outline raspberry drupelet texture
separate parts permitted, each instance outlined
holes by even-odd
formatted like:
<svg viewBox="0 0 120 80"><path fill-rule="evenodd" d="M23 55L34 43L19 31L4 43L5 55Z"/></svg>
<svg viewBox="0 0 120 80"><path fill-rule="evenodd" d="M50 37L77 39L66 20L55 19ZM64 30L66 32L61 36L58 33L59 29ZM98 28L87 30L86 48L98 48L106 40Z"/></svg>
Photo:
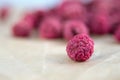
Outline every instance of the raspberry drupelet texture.
<svg viewBox="0 0 120 80"><path fill-rule="evenodd" d="M71 20L66 22L65 21L64 28L63 37L67 40L69 40L75 36L75 35L84 33L85 34L89 34L89 31L85 24L81 21L77 20Z"/></svg>
<svg viewBox="0 0 120 80"><path fill-rule="evenodd" d="M114 34L115 39L119 42L120 42L120 24L119 26L116 30Z"/></svg>
<svg viewBox="0 0 120 80"><path fill-rule="evenodd" d="M66 50L69 57L73 60L78 62L82 62L88 60L90 58L94 51L94 42L88 35L84 34L79 34L75 36L74 36L67 44Z"/></svg>
<svg viewBox="0 0 120 80"><path fill-rule="evenodd" d="M62 31L62 27L60 19L58 17L54 17L50 16L52 17L46 17L46 20L45 18L41 24L40 23L39 33L40 37L48 39L52 39L61 37Z"/></svg>

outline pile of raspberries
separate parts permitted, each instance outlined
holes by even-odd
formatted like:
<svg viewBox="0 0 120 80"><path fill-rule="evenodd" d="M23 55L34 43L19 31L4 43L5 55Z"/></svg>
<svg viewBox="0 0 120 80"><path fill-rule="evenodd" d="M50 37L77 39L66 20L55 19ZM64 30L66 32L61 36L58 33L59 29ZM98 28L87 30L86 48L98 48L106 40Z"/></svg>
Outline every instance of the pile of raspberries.
<svg viewBox="0 0 120 80"><path fill-rule="evenodd" d="M38 31L39 37L47 39L49 39L64 38L65 40L69 40L74 36L78 34L84 33L85 34L94 34L101 35L110 34L114 34L116 40L120 42L120 7L120 1L118 0L79 0L64 0L61 4L51 9L47 10L35 10L25 14L18 22L13 25L12 31L14 36L19 37L29 37L32 33L33 29L34 30Z"/></svg>
<svg viewBox="0 0 120 80"><path fill-rule="evenodd" d="M14 36L19 37L30 37L31 33L32 35L33 30L36 30L40 38L49 39L55 39L62 38L68 41L66 49L67 53L69 57L70 58L75 61L82 62L87 60L90 58L94 51L94 41L90 38L90 34L104 35L108 34L112 34L116 40L116 41L120 42L120 0L64 0L61 4L51 9L47 10L40 10L32 11L29 13L25 14L23 18L13 25L12 31Z"/></svg>

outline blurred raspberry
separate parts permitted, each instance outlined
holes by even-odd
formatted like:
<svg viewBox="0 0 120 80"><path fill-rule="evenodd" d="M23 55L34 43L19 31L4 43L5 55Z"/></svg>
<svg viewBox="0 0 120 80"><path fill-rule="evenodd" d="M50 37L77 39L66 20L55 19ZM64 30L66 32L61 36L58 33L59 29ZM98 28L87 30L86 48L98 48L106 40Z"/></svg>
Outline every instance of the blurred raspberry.
<svg viewBox="0 0 120 80"><path fill-rule="evenodd" d="M57 6L53 8L48 10L47 15L48 16L59 16L58 11L58 7Z"/></svg>
<svg viewBox="0 0 120 80"><path fill-rule="evenodd" d="M103 16L107 18L107 24L109 24L110 31L109 29L110 33L114 33L115 31L115 30L120 23L120 16L119 18L120 12L120 7L119 9L120 5L120 1L118 0L93 0L92 4L91 2L92 6L92 9L89 9L89 8L91 5L88 6L88 10L92 10L91 11L90 17L91 15L90 20L91 22L95 14L96 15L103 15L103 14L106 16Z"/></svg>
<svg viewBox="0 0 120 80"><path fill-rule="evenodd" d="M32 12L30 13L25 13L23 16L23 20L34 20L36 16L36 14L35 16Z"/></svg>
<svg viewBox="0 0 120 80"><path fill-rule="evenodd" d="M75 35L84 33L85 34L89 34L89 31L84 23L80 21L76 20L72 20L65 22L64 26L64 30L63 35L66 40L69 40L75 36Z"/></svg>
<svg viewBox="0 0 120 80"><path fill-rule="evenodd" d="M95 10L94 12L95 8L94 10L95 6L96 8L95 1L93 0L91 2L84 4L87 12L86 11L87 20L87 24L89 28L90 22L95 14ZM84 1L85 0L83 0L83 1Z"/></svg>
<svg viewBox="0 0 120 80"><path fill-rule="evenodd" d="M46 17L46 18L41 24L39 29L39 33L40 37L50 39L57 38L61 37L61 33L62 27L60 19L58 17L54 17L50 16L51 17Z"/></svg>
<svg viewBox="0 0 120 80"><path fill-rule="evenodd" d="M97 34L103 35L104 34L108 33L110 29L110 22L109 18L110 4L109 5L110 1L106 0L93 0L92 2L86 5L87 9L88 23L87 23L92 33Z"/></svg>
<svg viewBox="0 0 120 80"><path fill-rule="evenodd" d="M119 27L120 23L115 23L111 25L110 28L110 32L109 30L110 34L114 34L117 28Z"/></svg>
<svg viewBox="0 0 120 80"><path fill-rule="evenodd" d="M0 19L3 20L4 20L8 17L9 13L9 8L7 7L3 7L1 8L0 9Z"/></svg>
<svg viewBox="0 0 120 80"><path fill-rule="evenodd" d="M65 0L61 5L59 9L59 12L61 16L65 19L78 19L85 20L85 19L86 15L85 17L86 11L84 7L80 2L81 1L75 0Z"/></svg>
<svg viewBox="0 0 120 80"><path fill-rule="evenodd" d="M82 62L88 60L90 58L94 51L94 42L88 35L84 34L79 34L77 35L70 40L67 44L66 50L68 55L71 59L75 61Z"/></svg>
<svg viewBox="0 0 120 80"><path fill-rule="evenodd" d="M109 13L109 19L111 27L110 33L114 33L117 27L119 26L120 22L120 16L119 18L120 14L120 7L119 9L120 5L120 0L112 0L110 4L111 4L111 7Z"/></svg>
<svg viewBox="0 0 120 80"><path fill-rule="evenodd" d="M98 16L94 16L93 20L91 20L90 27L92 33L101 35L106 34L109 32L110 28L109 24L108 19L106 16L102 15L96 15Z"/></svg>
<svg viewBox="0 0 120 80"><path fill-rule="evenodd" d="M35 15L35 25L34 23L35 28L38 28L40 23L42 22L45 17L46 13L46 11L42 10L37 10L32 13Z"/></svg>
<svg viewBox="0 0 120 80"><path fill-rule="evenodd" d="M31 20L26 20L28 21L22 20L24 21L21 21L15 24L12 29L13 35L17 37L29 37L31 33L33 26Z"/></svg>

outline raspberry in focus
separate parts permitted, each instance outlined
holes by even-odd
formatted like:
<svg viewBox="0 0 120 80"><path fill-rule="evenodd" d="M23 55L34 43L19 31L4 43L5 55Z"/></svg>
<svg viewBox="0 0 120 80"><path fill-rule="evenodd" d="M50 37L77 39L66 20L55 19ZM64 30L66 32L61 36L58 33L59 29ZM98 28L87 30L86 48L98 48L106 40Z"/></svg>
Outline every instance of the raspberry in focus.
<svg viewBox="0 0 120 80"><path fill-rule="evenodd" d="M78 62L82 62L88 60L92 55L94 51L94 42L88 35L84 34L79 34L77 35L70 40L67 44L66 50L69 57L73 60Z"/></svg>

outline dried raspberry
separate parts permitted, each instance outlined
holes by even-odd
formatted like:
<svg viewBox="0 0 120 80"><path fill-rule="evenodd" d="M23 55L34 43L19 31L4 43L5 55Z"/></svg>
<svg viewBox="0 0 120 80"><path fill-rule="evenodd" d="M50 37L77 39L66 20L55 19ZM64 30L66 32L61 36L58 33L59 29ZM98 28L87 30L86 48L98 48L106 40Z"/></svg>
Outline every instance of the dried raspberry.
<svg viewBox="0 0 120 80"><path fill-rule="evenodd" d="M27 20L29 21L24 21L24 20L20 22L19 22L13 26L13 35L17 37L26 37L30 36L30 34L32 30L33 26L31 21Z"/></svg>
<svg viewBox="0 0 120 80"><path fill-rule="evenodd" d="M8 17L9 12L9 8L8 7L4 7L0 9L0 17L3 21L4 20Z"/></svg>
<svg viewBox="0 0 120 80"><path fill-rule="evenodd" d="M36 29L38 28L39 21L37 17L34 13L27 13L29 14L25 14L25 16L23 18L24 21L31 21L31 23L30 23L33 28Z"/></svg>
<svg viewBox="0 0 120 80"><path fill-rule="evenodd" d="M119 18L120 12L120 7L119 9L120 5L120 1L118 0L112 0L110 4L111 4L111 7L109 13L109 19L111 27L110 32L111 33L113 34L116 30L117 28L120 24L120 16Z"/></svg>
<svg viewBox="0 0 120 80"><path fill-rule="evenodd" d="M37 28L39 27L39 25L43 20L45 18L46 12L42 10L37 10L32 14L36 16L35 17L34 21L35 19L34 23L34 27Z"/></svg>
<svg viewBox="0 0 120 80"><path fill-rule="evenodd" d="M114 34L115 39L119 42L120 42L120 25L116 30Z"/></svg>
<svg viewBox="0 0 120 80"><path fill-rule="evenodd" d="M89 34L88 28L86 26L83 22L76 20L69 20L71 21L67 21L64 26L64 30L63 35L66 40L69 40L75 36L75 35L84 33L85 34Z"/></svg>
<svg viewBox="0 0 120 80"><path fill-rule="evenodd" d="M65 0L61 6L60 5L59 11L60 15L65 19L78 19L85 20L85 15L86 11L82 4L81 5L80 1L76 0L66 0L66 2Z"/></svg>
<svg viewBox="0 0 120 80"><path fill-rule="evenodd" d="M58 11L58 7L56 5L56 7L49 10L48 9L47 16L59 16Z"/></svg>
<svg viewBox="0 0 120 80"><path fill-rule="evenodd" d="M94 51L94 42L93 41L88 35L84 34L79 34L77 35L68 42L67 45L66 50L68 55L71 59L75 61L82 62L88 60L90 58Z"/></svg>
<svg viewBox="0 0 120 80"><path fill-rule="evenodd" d="M89 27L91 23L91 22L93 19L94 15L98 14L97 13L101 11L101 10L98 9L98 1L100 0L87 0L89 2L84 3L84 4L86 8L86 12L87 10L86 14L87 18L87 23ZM86 0L81 0L85 2Z"/></svg>
<svg viewBox="0 0 120 80"><path fill-rule="evenodd" d="M108 33L110 29L109 22L108 23L108 18L106 16L100 15L98 15L94 17L92 21L91 19L91 23L90 28L92 33L98 34L102 35Z"/></svg>
<svg viewBox="0 0 120 80"><path fill-rule="evenodd" d="M90 3L87 5L88 17L88 21L89 19L88 24L89 25L92 33L98 34L102 35L108 33L110 28L109 15L110 5L108 4L109 2L109 0L92 0L94 1Z"/></svg>
<svg viewBox="0 0 120 80"><path fill-rule="evenodd" d="M50 39L55 38L59 38L61 35L62 26L61 25L60 19L56 17L47 17L41 24L39 30L40 37Z"/></svg>
<svg viewBox="0 0 120 80"><path fill-rule="evenodd" d="M120 23L114 23L116 24L112 24L110 27L110 32L109 30L110 34L114 34L117 28L119 27Z"/></svg>
<svg viewBox="0 0 120 80"><path fill-rule="evenodd" d="M36 16L37 15L35 15L32 13L25 13L24 17L23 15L23 20L27 21L28 20L34 21Z"/></svg>

